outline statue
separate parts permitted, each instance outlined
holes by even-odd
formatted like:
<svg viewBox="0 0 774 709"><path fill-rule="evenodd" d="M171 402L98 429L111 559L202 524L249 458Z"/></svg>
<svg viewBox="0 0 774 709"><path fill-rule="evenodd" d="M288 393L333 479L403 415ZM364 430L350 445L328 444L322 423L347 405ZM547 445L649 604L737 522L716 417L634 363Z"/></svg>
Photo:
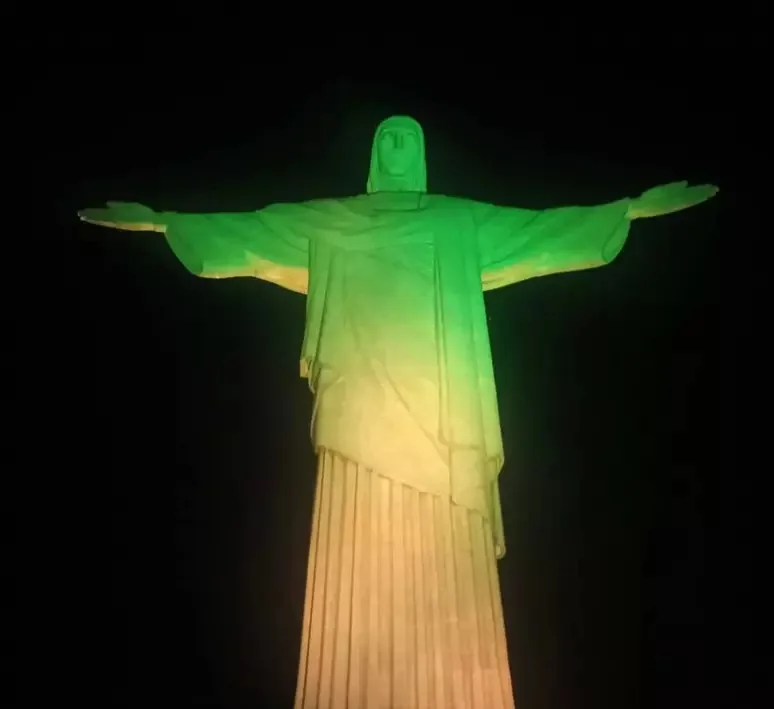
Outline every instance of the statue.
<svg viewBox="0 0 774 709"><path fill-rule="evenodd" d="M504 459L483 292L535 277L610 264L625 244L632 219L668 214L709 200L718 188L674 183L601 206L559 208L540 211L498 206L427 193L424 132L414 119L394 115L376 128L366 193L355 197L273 205L250 213L195 214L159 213L138 204L116 203L78 213L83 221L114 228L163 233L180 262L193 274L207 278L254 276L307 296L307 318L299 367L315 398L311 434L319 460L295 709L417 709L421 707L508 709L514 706L496 561L505 551L497 481Z"/></svg>

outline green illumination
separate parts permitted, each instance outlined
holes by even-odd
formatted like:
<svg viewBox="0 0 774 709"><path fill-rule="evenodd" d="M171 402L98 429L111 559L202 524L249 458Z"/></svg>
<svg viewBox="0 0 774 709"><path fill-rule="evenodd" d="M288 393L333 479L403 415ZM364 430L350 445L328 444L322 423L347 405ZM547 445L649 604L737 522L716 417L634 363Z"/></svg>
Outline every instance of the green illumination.
<svg viewBox="0 0 774 709"><path fill-rule="evenodd" d="M111 202L105 207L78 212L83 221L113 228L163 233L180 261L192 274L207 278L254 276L307 296L307 314L299 367L314 395L313 444L326 462L331 499L343 499L339 520L367 514L345 490L346 461L354 462L361 476L373 472L395 484L445 502L445 512L416 512L417 527L454 537L444 549L446 567L478 569L497 588L496 558L505 553L497 480L504 457L483 292L536 277L593 268L610 263L624 246L633 219L664 215L702 203L718 192L713 185L668 184L600 206L570 206L540 211L495 205L428 193L424 134L416 120L396 115L379 125L374 136L366 193L348 198L271 205L253 212L205 214L157 212L143 205ZM356 617L359 633L345 631L331 652L340 653L325 666L332 622L314 599L345 595L345 581L366 575L322 559L314 542L311 548L301 672L296 707L316 708L310 687L325 686L341 707L403 706L413 709L433 695L438 702L464 691L471 700L464 707L513 707L499 592L466 595L455 590L437 611L436 631L421 631L429 654L456 679L446 690L428 680L411 697L400 675L376 667L373 680L340 669L356 661L373 669L373 638L410 638L422 613L411 605L414 623L374 613ZM405 552L419 572L434 568L439 553L426 550L418 533ZM445 634L459 623L461 631L480 634L469 646L483 648L482 659L458 651ZM397 547L372 528L367 545L371 559L391 557ZM476 526L487 530L488 542L469 548L454 535ZM464 580L427 573L426 588L465 588ZM323 507L315 507L315 535L345 534L327 529ZM392 597L414 591L399 575L392 578ZM353 530L336 542L343 549L364 544ZM476 617L492 619L491 637L476 629ZM400 518L384 507L382 524L391 530ZM320 592L320 579L334 579L338 591ZM424 667L422 657L406 661L409 668ZM405 652L420 645L406 639ZM390 645L393 659L404 652Z"/></svg>
<svg viewBox="0 0 774 709"><path fill-rule="evenodd" d="M207 214L158 213L141 205L112 202L104 209L85 209L78 214L85 221L115 228L164 232L173 251L190 273L207 278L254 276L308 296L305 336L301 356L301 374L309 379L315 398L314 445L334 451L417 489L451 496L459 504L492 515L491 489L504 460L483 292L539 276L598 267L610 263L624 246L632 219L666 214L698 204L712 197L718 188L675 183L648 190L640 197L592 207L563 207L541 211L499 206L428 193L424 135L420 125L408 116L394 116L381 123L374 137L366 194L349 198L271 205L255 212ZM503 537L497 533L498 554L504 551Z"/></svg>

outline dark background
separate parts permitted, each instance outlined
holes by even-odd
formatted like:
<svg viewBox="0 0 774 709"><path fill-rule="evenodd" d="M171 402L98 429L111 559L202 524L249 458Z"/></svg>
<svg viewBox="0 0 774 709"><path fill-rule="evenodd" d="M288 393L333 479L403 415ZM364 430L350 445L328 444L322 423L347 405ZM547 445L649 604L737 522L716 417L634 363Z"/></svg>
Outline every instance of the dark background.
<svg viewBox="0 0 774 709"><path fill-rule="evenodd" d="M757 407L754 387L740 395L740 370L754 367L741 354L761 234L743 225L741 173L749 171L751 135L762 121L754 97L739 83L728 36L659 39L663 65L564 61L557 73L528 71L524 63L467 65L410 80L331 78L243 64L237 69L144 66L134 61L100 68L62 64L37 85L36 96L52 100L45 140L46 175L56 188L55 276L34 278L21 302L31 313L25 324L38 345L29 360L32 395L18 409L38 432L26 450L34 490L20 507L23 540L39 542L23 565L38 622L24 639L36 664L23 683L20 706L35 706L51 691L82 706L291 707L295 687L315 465L308 439L311 398L297 371L304 316L304 297L252 279L211 282L188 275L158 234L105 230L78 223L74 211L110 200L139 201L160 210L213 212L257 209L271 202L352 195L364 190L372 130L393 112L413 114L426 129L430 191L531 208L607 202L676 179L722 186L715 201L680 214L635 223L626 249L611 267L531 281L486 295L507 459L501 482L508 550L500 568L514 686L519 709L744 706L756 696L759 678L750 602L739 590L752 560L752 513L739 498L758 459L739 439L740 410Z"/></svg>

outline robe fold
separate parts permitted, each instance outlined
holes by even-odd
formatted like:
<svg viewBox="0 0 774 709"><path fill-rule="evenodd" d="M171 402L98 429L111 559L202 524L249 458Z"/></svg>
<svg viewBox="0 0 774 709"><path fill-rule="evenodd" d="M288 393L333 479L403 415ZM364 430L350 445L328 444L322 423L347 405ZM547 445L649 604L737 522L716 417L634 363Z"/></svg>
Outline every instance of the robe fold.
<svg viewBox="0 0 774 709"><path fill-rule="evenodd" d="M300 363L315 398L311 435L318 454L317 488L310 547L295 709L514 709L514 703L496 561L505 551L497 478L504 459L483 292L537 276L604 265L615 257L628 235L627 200L597 207L574 207L535 212L425 193L375 193L354 198L277 205L246 214L165 214L166 238L179 259L195 275L212 278L254 276L307 295L307 317Z"/></svg>
<svg viewBox="0 0 774 709"><path fill-rule="evenodd" d="M315 398L311 437L316 448L335 452L379 474L423 492L449 497L453 502L481 514L491 522L497 556L506 551L496 483L504 458L483 292L537 276L596 267L610 262L622 248L628 234L627 199L596 207L570 207L538 211L496 206L441 195L380 193L344 199L273 205L254 213L201 215L197 214L164 214L168 242L183 264L195 275L213 278L251 275L307 295L307 318L300 360L301 374L308 379Z"/></svg>
<svg viewBox="0 0 774 709"><path fill-rule="evenodd" d="M310 547L298 681L295 709L514 709L503 614L491 526L481 514L394 481L331 452L321 450Z"/></svg>
<svg viewBox="0 0 774 709"><path fill-rule="evenodd" d="M597 267L613 261L627 239L629 199L592 207L569 207L540 211L503 207L428 193L424 137L420 124L406 116L392 116L379 125L373 139L367 193L356 197L272 205L253 213L161 214L157 223L138 226L160 228L177 257L192 274L208 278L254 276L307 296L300 369L315 397L310 436L319 456L295 709L514 709L514 702L496 560L506 552L497 480L504 456L483 292L539 276ZM134 210L145 219L149 209Z"/></svg>

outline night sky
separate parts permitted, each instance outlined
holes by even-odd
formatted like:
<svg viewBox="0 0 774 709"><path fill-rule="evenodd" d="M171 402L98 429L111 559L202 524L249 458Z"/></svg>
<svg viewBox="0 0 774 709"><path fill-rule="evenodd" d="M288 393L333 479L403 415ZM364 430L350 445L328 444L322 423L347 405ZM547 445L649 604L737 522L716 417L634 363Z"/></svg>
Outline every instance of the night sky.
<svg viewBox="0 0 774 709"><path fill-rule="evenodd" d="M46 654L25 691L29 702L51 682L48 666L60 668L63 701L105 707L292 707L316 467L308 436L312 397L297 371L305 308L304 297L254 279L214 281L194 278L179 264L161 235L105 230L77 222L76 209L115 200L142 202L160 211L218 212L258 209L273 202L354 195L365 188L371 137L378 121L396 112L414 115L426 130L430 191L529 208L603 203L678 179L719 184L722 191L712 202L672 216L636 222L620 258L606 268L536 279L486 295L506 454L501 484L508 552L500 566L512 670L518 709L738 706L750 683L728 679L728 653L743 653L739 601L728 607L732 587L747 563L729 523L717 534L716 516L744 517L730 499L738 465L735 397L743 292L740 249L728 245L740 189L736 165L747 118L728 81L637 78L625 66L578 67L548 82L501 79L494 67L467 67L471 78L407 82L294 78L256 76L252 68L220 74L153 73L127 66L101 81L99 100L82 100L75 88L51 134L51 172L56 182L62 285L34 326L56 366L46 404L37 408L38 447L56 449L58 464L47 464L34 482L44 489L50 524L29 523L35 535L48 537L44 560L26 562L50 581L35 593L52 617ZM62 87L80 82L76 68L57 74Z"/></svg>

